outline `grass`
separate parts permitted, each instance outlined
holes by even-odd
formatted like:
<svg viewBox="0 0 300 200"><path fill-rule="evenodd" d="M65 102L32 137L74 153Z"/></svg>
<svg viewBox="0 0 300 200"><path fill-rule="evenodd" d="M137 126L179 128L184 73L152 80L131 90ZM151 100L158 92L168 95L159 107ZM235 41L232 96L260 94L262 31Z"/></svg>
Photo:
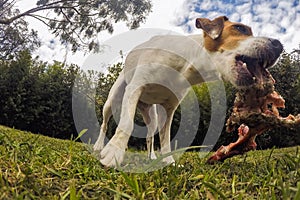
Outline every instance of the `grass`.
<svg viewBox="0 0 300 200"><path fill-rule="evenodd" d="M66 141L50 138L0 126L0 199L69 199L73 200L80 199L300 199L300 156L299 147L250 152L245 155L235 157L214 165L205 165L205 158L200 158L197 152L185 152L178 162L185 167L169 166L149 173L128 173L102 167L97 159L90 154L85 145L71 141Z"/></svg>

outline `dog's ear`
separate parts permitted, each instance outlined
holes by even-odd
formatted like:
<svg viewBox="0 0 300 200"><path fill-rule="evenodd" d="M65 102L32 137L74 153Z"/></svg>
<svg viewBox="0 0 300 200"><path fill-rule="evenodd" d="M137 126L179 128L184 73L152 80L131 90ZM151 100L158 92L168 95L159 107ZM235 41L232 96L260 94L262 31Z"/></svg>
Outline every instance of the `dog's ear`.
<svg viewBox="0 0 300 200"><path fill-rule="evenodd" d="M224 22L228 20L229 19L225 16L221 16L221 17L216 18L213 20L212 21L206 18L197 18L196 21L196 27L203 30L207 35L213 39L217 39L221 34L224 27Z"/></svg>

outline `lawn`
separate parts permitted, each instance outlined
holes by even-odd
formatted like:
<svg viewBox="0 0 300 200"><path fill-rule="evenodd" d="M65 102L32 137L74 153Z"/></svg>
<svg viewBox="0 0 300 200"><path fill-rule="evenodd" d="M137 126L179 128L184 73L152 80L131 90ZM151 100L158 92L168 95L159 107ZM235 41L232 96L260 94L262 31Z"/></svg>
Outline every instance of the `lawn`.
<svg viewBox="0 0 300 200"><path fill-rule="evenodd" d="M112 169L104 168L99 162L88 150L87 145L71 141L54 139L0 126L0 199L106 199L300 199L300 147L259 151L253 151L241 156L235 157L214 165L205 164L205 158L200 158L198 152L188 152L183 154L179 161L180 165L170 166L148 173L128 173Z"/></svg>

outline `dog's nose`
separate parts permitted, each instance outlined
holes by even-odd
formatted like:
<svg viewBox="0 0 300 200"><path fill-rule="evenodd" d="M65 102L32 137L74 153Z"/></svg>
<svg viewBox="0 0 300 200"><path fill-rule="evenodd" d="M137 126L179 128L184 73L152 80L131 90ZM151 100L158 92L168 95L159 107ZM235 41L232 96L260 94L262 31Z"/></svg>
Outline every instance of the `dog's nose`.
<svg viewBox="0 0 300 200"><path fill-rule="evenodd" d="M271 48L275 53L277 58L280 54L281 54L283 50L283 46L280 41L276 39L271 39L271 38L269 39Z"/></svg>

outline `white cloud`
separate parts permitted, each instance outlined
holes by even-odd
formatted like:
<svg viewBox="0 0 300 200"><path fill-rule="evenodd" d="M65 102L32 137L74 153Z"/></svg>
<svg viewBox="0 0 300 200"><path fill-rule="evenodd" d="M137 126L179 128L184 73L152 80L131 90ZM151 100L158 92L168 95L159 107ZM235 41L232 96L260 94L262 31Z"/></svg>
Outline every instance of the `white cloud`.
<svg viewBox="0 0 300 200"><path fill-rule="evenodd" d="M195 28L195 18L200 17L214 18L221 15L227 15L233 21L240 21L251 26L255 35L263 35L280 39L284 45L287 51L291 51L295 48L299 48L300 36L298 32L300 29L300 6L298 0L298 5L293 3L293 1L285 1L271 0L267 1L261 0L257 0L255 4L246 0L242 1L231 1L236 4L228 3L229 1L201 0L153 0L153 11L148 17L146 23L141 25L141 28L159 28L186 34L191 33L199 33L199 30ZM60 44L59 40L54 38L48 30L46 26L36 20L28 18L30 22L31 27L37 30L42 41L42 47L35 52L45 61L57 60L62 61L65 59L66 48ZM106 32L101 33L98 38L100 43L128 30L124 23L119 23L114 26L115 30L112 35ZM68 53L67 62L74 63L81 65L87 55L84 55L82 51L75 54ZM18 1L19 10L25 10L34 6L34 1ZM54 40L54 44L49 42Z"/></svg>
<svg viewBox="0 0 300 200"><path fill-rule="evenodd" d="M197 17L207 17L212 19L220 15L226 15L233 21L239 21L251 26L255 35L258 35L272 37L279 39L284 45L286 50L289 52L296 48L298 48L300 43L300 37L299 33L300 27L300 5L298 0L290 1L285 1L271 0L267 1L263 0L251 1L253 2L245 1L230 1L235 3L230 3L226 0L221 1L207 0L185 0L183 9L176 14L181 16L177 18L177 25L179 25L186 31L190 30L191 32L195 32L194 24L192 21Z"/></svg>
<svg viewBox="0 0 300 200"><path fill-rule="evenodd" d="M240 13L239 14L239 15L243 14L247 14L247 13L251 12L251 3L247 3L243 4L236 6L236 11L238 12L234 14Z"/></svg>
<svg viewBox="0 0 300 200"><path fill-rule="evenodd" d="M183 30L179 27L175 27L173 22L177 19L176 12L178 12L182 7L182 5L183 1L181 0L152 0L153 6L153 11L149 16L145 24L140 27L143 28L154 28L169 29L173 31L183 32L181 31Z"/></svg>
<svg viewBox="0 0 300 200"><path fill-rule="evenodd" d="M153 12L149 16L145 24L141 24L141 28L155 28L166 29L172 31L179 32L183 32L181 27L177 27L173 24L177 17L175 12L181 9L182 0L153 0ZM30 22L30 27L38 31L38 34L41 40L42 46L34 53L37 55L43 60L51 62L53 60L64 61L66 57L66 48L60 44L59 40L52 35L44 24L32 18L28 18L29 24ZM100 43L105 41L121 33L128 31L128 29L124 23L119 23L114 25L114 33L110 34L106 32L101 32L98 37ZM82 52L78 52L73 55L70 51L67 55L67 63L75 63L81 65L87 56ZM35 6L35 1L20 1L16 4L21 11L25 11ZM49 42L54 40L55 46Z"/></svg>

